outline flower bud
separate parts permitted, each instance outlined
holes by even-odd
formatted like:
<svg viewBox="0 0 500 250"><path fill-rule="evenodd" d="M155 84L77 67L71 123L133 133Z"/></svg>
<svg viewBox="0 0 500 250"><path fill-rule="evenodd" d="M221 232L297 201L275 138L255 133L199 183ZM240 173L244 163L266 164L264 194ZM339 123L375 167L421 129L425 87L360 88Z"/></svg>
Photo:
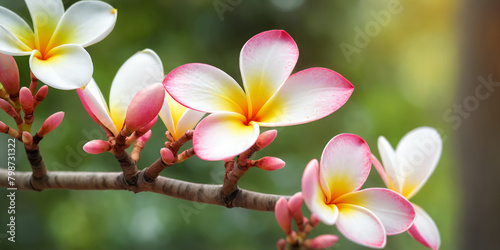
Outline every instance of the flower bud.
<svg viewBox="0 0 500 250"><path fill-rule="evenodd" d="M150 122L136 132L139 132L139 134L143 134L149 131L155 124L158 119L158 116L155 116Z"/></svg>
<svg viewBox="0 0 500 250"><path fill-rule="evenodd" d="M48 87L46 84L39 89L34 97L34 107L36 108L37 105L42 101L43 101L48 93Z"/></svg>
<svg viewBox="0 0 500 250"><path fill-rule="evenodd" d="M278 250L285 250L286 248L286 240L284 239L279 239L277 242L276 246Z"/></svg>
<svg viewBox="0 0 500 250"><path fill-rule="evenodd" d="M18 68L13 56L2 54L0 52L0 82L5 90L11 97L12 99L16 99L19 94L19 73Z"/></svg>
<svg viewBox="0 0 500 250"><path fill-rule="evenodd" d="M287 235L291 234L292 230L291 225L291 217L287 204L287 200L283 197L282 197L276 202L275 207L275 216L278 223L282 229Z"/></svg>
<svg viewBox="0 0 500 250"><path fill-rule="evenodd" d="M31 148L33 144L33 138L31 134L29 132L25 131L22 134L22 140L26 147L27 148Z"/></svg>
<svg viewBox="0 0 500 250"><path fill-rule="evenodd" d="M38 136L43 137L50 132L59 126L64 116L64 112L57 112L50 116L46 119L37 133Z"/></svg>
<svg viewBox="0 0 500 250"><path fill-rule="evenodd" d="M262 149L266 147L272 142L273 142L277 135L277 130L268 130L259 135L256 141L256 145L260 148L258 149Z"/></svg>
<svg viewBox="0 0 500 250"><path fill-rule="evenodd" d="M301 210L301 208L303 201L302 194L303 193L299 192L292 196L288 202L288 207L291 214L297 223L299 227L304 225L303 222L303 214ZM299 228L299 232L302 231L303 228Z"/></svg>
<svg viewBox="0 0 500 250"><path fill-rule="evenodd" d="M337 243L338 239L339 239L338 236L334 235L321 235L311 240L306 240L305 243L305 247L316 249L325 249L330 247Z"/></svg>
<svg viewBox="0 0 500 250"><path fill-rule="evenodd" d="M175 156L173 155L172 151L166 148L162 148L160 151L161 157L164 163L169 164L170 164L175 160Z"/></svg>
<svg viewBox="0 0 500 250"><path fill-rule="evenodd" d="M20 100L21 106L25 114L32 114L34 111L34 100L33 96L31 92L28 88L24 87L22 87L19 94L19 98Z"/></svg>
<svg viewBox="0 0 500 250"><path fill-rule="evenodd" d="M280 169L284 167L285 166L285 162L279 158L273 157L264 157L256 161L254 161L252 165L255 167L257 167L267 171L272 171Z"/></svg>
<svg viewBox="0 0 500 250"><path fill-rule="evenodd" d="M165 96L165 92L162 83L156 83L147 87L140 91L134 96L129 105L126 113L125 124L125 129L130 132L135 131L145 126L153 120L157 116L163 105L164 100Z"/></svg>
<svg viewBox="0 0 500 250"><path fill-rule="evenodd" d="M310 222L312 227L316 227L320 222L320 220L316 214L312 213L311 216L311 220Z"/></svg>
<svg viewBox="0 0 500 250"><path fill-rule="evenodd" d="M100 140L93 140L88 142L83 146L83 150L88 153L91 154L98 154L109 151L112 147L110 143L106 141Z"/></svg>
<svg viewBox="0 0 500 250"><path fill-rule="evenodd" d="M13 117L17 125L19 125L23 123L23 121L22 119L11 104L5 100L4 99L0 99L0 108L6 112L9 116Z"/></svg>

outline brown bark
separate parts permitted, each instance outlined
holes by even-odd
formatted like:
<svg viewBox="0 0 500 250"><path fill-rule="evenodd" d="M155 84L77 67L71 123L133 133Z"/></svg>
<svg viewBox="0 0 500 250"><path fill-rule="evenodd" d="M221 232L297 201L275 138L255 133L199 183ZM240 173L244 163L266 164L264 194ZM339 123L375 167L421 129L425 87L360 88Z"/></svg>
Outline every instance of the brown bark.
<svg viewBox="0 0 500 250"><path fill-rule="evenodd" d="M152 182L147 182L144 176L144 171L139 174L135 185L129 184L125 179L123 173L113 172L55 172L48 172L43 179L35 179L30 172L15 172L15 187L19 190L36 190L41 191L47 189L91 190L127 190L135 192L153 192L181 199L197 202L224 206L229 208L234 207L239 207L253 210L264 211L274 211L274 206L277 200L283 196L277 195L254 192L238 188L238 192L229 199L222 193L222 185L213 185L192 183L164 177L160 176ZM5 169L0 169L0 186L5 187L9 187L7 179L8 171Z"/></svg>
<svg viewBox="0 0 500 250"><path fill-rule="evenodd" d="M460 91L454 129L458 129L458 136L459 162L461 166L462 189L464 194L462 208L461 245L461 249L494 249L498 242L498 227L500 220L498 214L500 210L500 159L499 155L500 149L500 85L500 2L485 0L467 0L463 6L462 32L463 47Z"/></svg>

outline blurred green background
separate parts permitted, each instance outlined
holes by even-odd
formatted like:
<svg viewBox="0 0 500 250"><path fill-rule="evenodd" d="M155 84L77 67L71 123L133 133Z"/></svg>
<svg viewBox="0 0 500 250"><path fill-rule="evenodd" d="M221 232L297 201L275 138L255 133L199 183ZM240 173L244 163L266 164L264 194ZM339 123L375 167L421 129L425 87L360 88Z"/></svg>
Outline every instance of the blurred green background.
<svg viewBox="0 0 500 250"><path fill-rule="evenodd" d="M444 151L436 171L412 201L422 207L432 216L441 231L442 249L456 249L459 194L457 190L458 178L452 149L455 141L450 123L443 120L443 114L452 107L456 90L458 65L457 24L457 2L450 0L397 1L387 0L364 1L292 0L139 1L125 0L106 0L118 10L117 24L111 34L101 42L87 48L94 62L94 77L106 98L115 74L123 62L136 52L145 48L153 49L163 61L165 73L185 63L200 62L216 66L240 81L238 59L241 47L253 35L269 29L284 29L294 38L301 52L295 71L316 66L331 68L344 76L356 87L353 95L345 105L331 116L312 123L278 129L278 139L255 157L275 156L287 161L286 168L273 172L251 169L239 183L239 187L260 192L290 195L300 191L300 179L306 163L314 158L318 159L326 143L338 133L355 133L364 138L378 157L377 138L382 134L395 146L404 134L419 126L432 126L439 130L444 140ZM274 249L276 241L284 236L272 213L192 203L152 193L134 193L123 191L82 191L48 190L41 192L17 191L16 244L7 243L4 226L0 226L0 249ZM120 171L112 154L88 155L81 148L90 139L105 139L104 133L85 112L75 91L62 91L50 88L48 98L38 107L34 128L38 128L45 117L60 110L66 113L62 126L40 143L41 151L49 170L68 171ZM165 170L162 175L193 182L221 184L224 170L222 162L203 162L195 157L185 162ZM154 162L164 141L165 126L159 121L153 129L153 135L143 152L138 164L141 169ZM405 233L389 237L386 249L426 249ZM13 10L30 23L29 13L23 1L2 1L1 5ZM17 57L23 86L29 85L28 57ZM0 192L0 223L7 224L7 203L3 187ZM332 249L365 249L340 236L340 240ZM18 170L29 171L22 146L17 145ZM310 236L328 233L339 234L335 227L320 225ZM373 171L364 187L383 186L380 177ZM4 169L7 136L0 134L0 153ZM13 126L13 122L2 112L0 119ZM64 1L66 9L76 1Z"/></svg>

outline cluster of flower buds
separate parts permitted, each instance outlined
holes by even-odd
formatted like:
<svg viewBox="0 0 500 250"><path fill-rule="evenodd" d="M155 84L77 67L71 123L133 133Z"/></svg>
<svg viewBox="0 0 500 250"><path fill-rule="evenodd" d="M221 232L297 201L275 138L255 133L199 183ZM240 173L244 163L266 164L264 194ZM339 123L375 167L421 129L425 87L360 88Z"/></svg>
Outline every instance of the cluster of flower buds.
<svg viewBox="0 0 500 250"><path fill-rule="evenodd" d="M44 86L37 90L37 84L38 80L32 75L29 89L25 87L19 88L19 73L17 65L13 57L5 54L0 54L0 108L13 118L17 126L17 130L0 121L0 132L5 133L15 138L23 141L27 148L35 148L43 137L59 126L64 116L64 112L57 112L46 119L36 134L32 137L31 129L34 119L34 112L39 103L44 100L48 92L48 86ZM24 117L21 116L24 112Z"/></svg>
<svg viewBox="0 0 500 250"><path fill-rule="evenodd" d="M137 162L140 153L151 136L151 129L158 119L158 114L163 104L165 96L162 84L157 84L153 84L139 91L132 99L128 105L122 129L117 133L112 133L113 129L107 126L97 118L93 110L84 104L87 111L96 122L104 128L108 136L108 141L98 140L92 140L85 144L83 148L87 153L94 154L99 154L107 151L118 150L124 150L134 144L134 147L131 156Z"/></svg>
<svg viewBox="0 0 500 250"><path fill-rule="evenodd" d="M303 248L308 249L325 249L334 245L338 240L338 236L334 235L321 235L311 239L306 239L307 235L321 222L316 215L312 214L310 220L303 216L301 209L303 201L302 195L300 192L292 196L288 202L283 196L278 200L275 206L275 216L280 226L287 236L286 239L282 239L278 240L277 245L278 250L282 250L286 249L288 245L295 249L299 249ZM296 222L297 232L292 230L292 219Z"/></svg>

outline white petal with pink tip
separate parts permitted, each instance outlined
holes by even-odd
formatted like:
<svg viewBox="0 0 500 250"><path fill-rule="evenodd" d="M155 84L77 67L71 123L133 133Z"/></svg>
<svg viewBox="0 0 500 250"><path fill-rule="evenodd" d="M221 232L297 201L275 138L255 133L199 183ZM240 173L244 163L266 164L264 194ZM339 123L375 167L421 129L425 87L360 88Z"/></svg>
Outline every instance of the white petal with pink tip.
<svg viewBox="0 0 500 250"><path fill-rule="evenodd" d="M285 83L277 93L264 105L255 118L261 126L284 126L293 125L310 122L324 117L332 113L343 106L350 96L354 88L351 83L339 74L331 70L324 68L310 68L294 74L287 79Z"/></svg>
<svg viewBox="0 0 500 250"><path fill-rule="evenodd" d="M89 108L92 113L91 116L94 115L99 121L101 123L107 128L116 136L118 132L110 117L108 108L105 100L101 92L93 78L90 83L83 89L77 89L78 94L83 104Z"/></svg>
<svg viewBox="0 0 500 250"><path fill-rule="evenodd" d="M441 241L440 238L439 231L435 223L429 215L420 207L414 204L413 204L416 214L416 218L414 223L412 227L408 231L410 235L422 244L434 250L439 249Z"/></svg>
<svg viewBox="0 0 500 250"><path fill-rule="evenodd" d="M323 151L320 166L320 182L329 202L342 195L357 190L362 186L369 174L371 166L371 154L368 146L362 138L353 134L340 134L331 139Z"/></svg>
<svg viewBox="0 0 500 250"><path fill-rule="evenodd" d="M386 231L387 235L399 234L405 232L412 224L415 218L415 212L411 203L398 193L384 188L371 188L347 194L340 197L333 202L338 203L347 203L363 207L369 210L377 216L383 224Z"/></svg>
<svg viewBox="0 0 500 250"><path fill-rule="evenodd" d="M324 223L329 225L333 225L337 220L339 214L339 210L335 204L330 205L326 204L326 196L322 189L321 185L319 183L319 168L317 160L314 159L309 162L305 169L303 174L301 183L302 191L302 195L306 204L311 211L313 213Z"/></svg>
<svg viewBox="0 0 500 250"><path fill-rule="evenodd" d="M381 221L377 217L376 215L367 209L359 206L348 204L339 204L339 215L337 223L337 227L341 233L351 240L362 245L374 248L383 248L386 243L386 233Z"/></svg>

